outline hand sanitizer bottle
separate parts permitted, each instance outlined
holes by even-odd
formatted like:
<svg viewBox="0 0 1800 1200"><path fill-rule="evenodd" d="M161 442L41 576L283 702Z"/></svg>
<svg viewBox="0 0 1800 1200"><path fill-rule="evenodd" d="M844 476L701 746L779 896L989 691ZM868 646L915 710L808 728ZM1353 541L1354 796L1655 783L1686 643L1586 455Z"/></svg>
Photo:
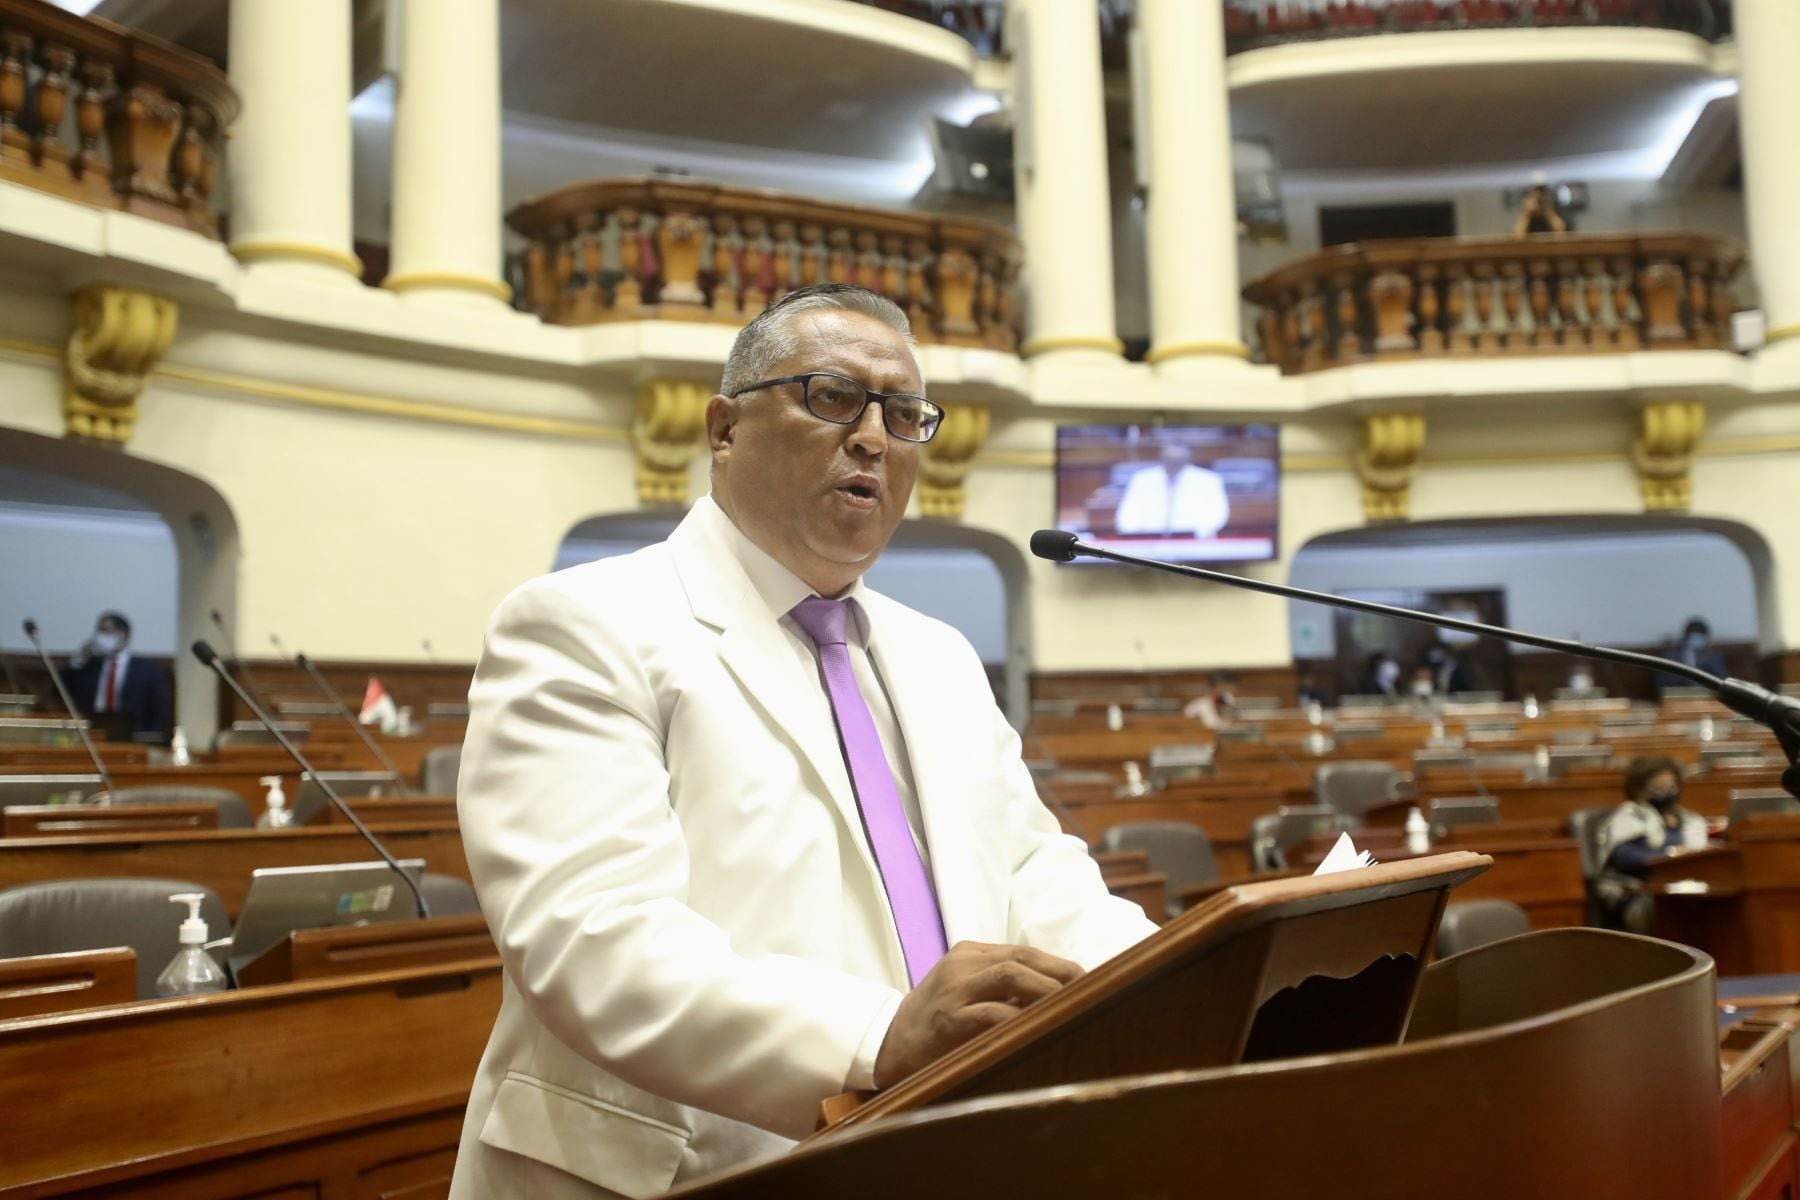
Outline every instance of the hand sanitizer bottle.
<svg viewBox="0 0 1800 1200"><path fill-rule="evenodd" d="M259 819L257 823L258 828L273 829L288 828L294 825L294 815L287 805L287 799L283 790L281 776L273 776L260 777L260 782L268 789L265 798L266 811Z"/></svg>
<svg viewBox="0 0 1800 1200"><path fill-rule="evenodd" d="M223 991L226 986L226 977L204 948L208 935L208 927L200 915L200 907L205 897L200 892L170 895L170 902L189 905L189 917L181 922L179 929L180 950L158 978L156 987L158 997L172 997Z"/></svg>
<svg viewBox="0 0 1800 1200"><path fill-rule="evenodd" d="M177 767L186 767L191 765L191 756L189 740L182 726L176 725L173 731L170 746L170 764Z"/></svg>
<svg viewBox="0 0 1800 1200"><path fill-rule="evenodd" d="M1407 849L1410 854L1427 854L1431 849L1429 825L1418 807L1414 806L1409 810L1404 827Z"/></svg>
<svg viewBox="0 0 1800 1200"><path fill-rule="evenodd" d="M1522 715L1527 719L1537 719L1541 713L1539 702L1534 694L1526 694L1523 699L1522 706Z"/></svg>

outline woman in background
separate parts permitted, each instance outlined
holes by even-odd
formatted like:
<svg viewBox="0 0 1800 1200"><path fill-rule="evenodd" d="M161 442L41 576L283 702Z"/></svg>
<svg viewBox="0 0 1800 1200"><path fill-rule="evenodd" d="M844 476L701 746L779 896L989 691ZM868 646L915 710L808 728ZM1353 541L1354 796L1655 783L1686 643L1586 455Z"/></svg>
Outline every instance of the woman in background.
<svg viewBox="0 0 1800 1200"><path fill-rule="evenodd" d="M1643 892L1643 884L1655 859L1706 845L1707 831L1705 819L1680 807L1682 768L1674 759L1663 756L1638 756L1628 764L1624 781L1626 800L1607 817L1601 829L1598 846L1602 865L1595 882L1596 896L1609 925L1639 933L1650 933L1653 920L1652 898Z"/></svg>

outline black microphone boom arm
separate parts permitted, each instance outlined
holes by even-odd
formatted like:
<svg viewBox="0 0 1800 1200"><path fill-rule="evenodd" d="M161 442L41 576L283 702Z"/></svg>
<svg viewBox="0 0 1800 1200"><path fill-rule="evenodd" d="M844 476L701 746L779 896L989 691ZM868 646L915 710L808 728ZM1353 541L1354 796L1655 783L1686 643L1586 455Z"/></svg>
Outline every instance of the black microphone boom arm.
<svg viewBox="0 0 1800 1200"><path fill-rule="evenodd" d="M1729 709L1772 730L1791 764L1782 777L1783 786L1790 794L1800 798L1800 701L1743 680L1717 677L1694 666L1641 653L1588 644L1280 584L1183 564L1170 563L1109 550L1081 542L1076 535L1060 530L1039 530L1031 535L1030 546L1034 556L1062 563L1083 556L1153 569L1244 590L1424 624L1559 652L1592 660L1612 662L1683 677L1704 688Z"/></svg>
<svg viewBox="0 0 1800 1200"><path fill-rule="evenodd" d="M402 867L385 845L376 837L282 732L265 711L228 672L214 649L203 639L192 644L192 651L197 659L216 674L266 728L289 756L301 767L306 778L310 779L387 865L401 878L413 895L419 917L426 918L432 914L417 882Z"/></svg>

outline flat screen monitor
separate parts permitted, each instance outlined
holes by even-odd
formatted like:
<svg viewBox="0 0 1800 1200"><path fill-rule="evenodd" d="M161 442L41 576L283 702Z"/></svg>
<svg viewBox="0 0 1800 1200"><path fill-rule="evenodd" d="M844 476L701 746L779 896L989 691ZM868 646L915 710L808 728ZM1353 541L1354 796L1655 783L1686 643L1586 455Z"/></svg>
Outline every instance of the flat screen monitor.
<svg viewBox="0 0 1800 1200"><path fill-rule="evenodd" d="M1246 563L1272 560L1278 556L1279 478L1279 428L1271 424L1249 425L1087 425L1058 427L1056 467L1057 527L1100 547L1171 561L1198 563Z"/></svg>
<svg viewBox="0 0 1800 1200"><path fill-rule="evenodd" d="M413 919L418 915L411 891L384 862L260 868L252 872L251 881L225 957L234 979L243 966L297 930ZM399 864L416 883L424 873L424 859L404 859Z"/></svg>

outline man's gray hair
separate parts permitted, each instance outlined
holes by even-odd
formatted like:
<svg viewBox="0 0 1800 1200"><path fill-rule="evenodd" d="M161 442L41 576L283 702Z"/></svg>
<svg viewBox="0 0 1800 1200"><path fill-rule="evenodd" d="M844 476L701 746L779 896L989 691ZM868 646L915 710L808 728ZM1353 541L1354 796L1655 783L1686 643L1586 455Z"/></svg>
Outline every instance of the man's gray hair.
<svg viewBox="0 0 1800 1200"><path fill-rule="evenodd" d="M719 392L728 397L765 378L774 364L794 353L800 340L791 332L791 318L807 313L834 310L858 312L873 317L906 338L909 345L914 344L908 319L901 307L877 293L857 285L832 283L815 285L792 292L750 321L736 336L723 371Z"/></svg>

